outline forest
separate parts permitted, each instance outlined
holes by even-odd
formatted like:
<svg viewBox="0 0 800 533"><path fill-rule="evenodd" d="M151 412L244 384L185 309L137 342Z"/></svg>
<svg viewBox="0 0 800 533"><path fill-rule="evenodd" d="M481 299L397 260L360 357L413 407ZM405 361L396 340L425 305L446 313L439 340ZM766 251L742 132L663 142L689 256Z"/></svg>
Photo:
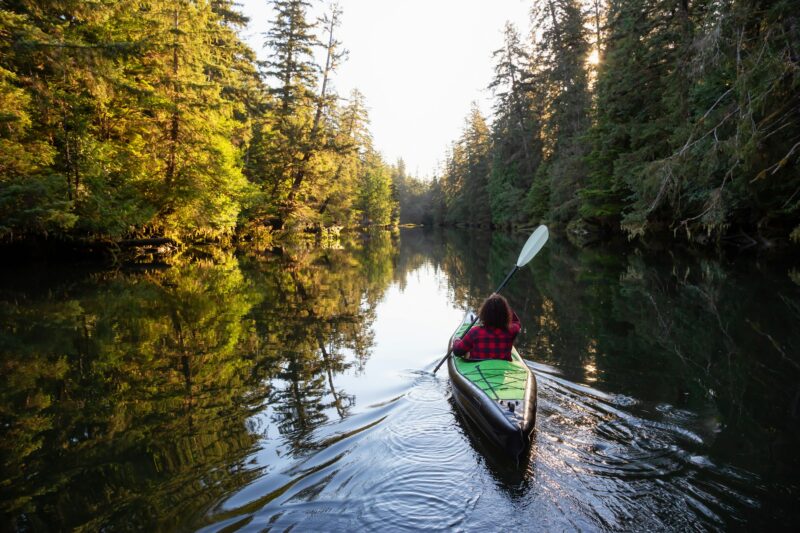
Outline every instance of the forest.
<svg viewBox="0 0 800 533"><path fill-rule="evenodd" d="M468 113L461 136L448 148L445 164L431 181L409 176L402 161L389 165L372 143L366 99L358 91L337 95L331 83L347 53L337 35L344 14L334 3L320 20L311 20L311 0L271 0L273 22L263 41L269 58L261 62L240 36L247 23L234 0L153 0L134 2L63 0L3 0L0 11L0 240L10 242L49 238L113 241L147 238L220 241L289 232L405 223L506 228L530 227L543 221L589 240L610 236L679 238L701 243L729 241L746 245L800 242L800 25L794 0L538 0L531 3L531 32L525 35L508 23L502 48L494 51L493 110L487 118L476 104Z"/></svg>
<svg viewBox="0 0 800 533"><path fill-rule="evenodd" d="M439 224L503 227L530 226L542 221L567 228L571 234L591 240L616 234L634 238L681 239L703 244L726 242L743 246L784 244L800 241L800 12L795 1L728 0L540 0L532 3L532 32L527 36L507 24L503 46L494 52L493 115L485 118L476 105L469 111L461 136L451 145L441 173L418 198L425 203L427 216Z"/></svg>
<svg viewBox="0 0 800 533"><path fill-rule="evenodd" d="M275 20L263 40L270 57L261 63L238 33L247 23L233 0L160 0L136 2L65 0L20 0L0 3L0 237L6 241L51 236L116 240L157 235L182 240L223 240L235 235L320 227L389 224L395 212L389 168L372 144L364 97L356 91L344 98L330 91L330 81L344 56L337 32L343 14L335 6L318 22L309 21L310 1L280 0L271 3ZM323 48L324 65L313 62L316 47Z"/></svg>

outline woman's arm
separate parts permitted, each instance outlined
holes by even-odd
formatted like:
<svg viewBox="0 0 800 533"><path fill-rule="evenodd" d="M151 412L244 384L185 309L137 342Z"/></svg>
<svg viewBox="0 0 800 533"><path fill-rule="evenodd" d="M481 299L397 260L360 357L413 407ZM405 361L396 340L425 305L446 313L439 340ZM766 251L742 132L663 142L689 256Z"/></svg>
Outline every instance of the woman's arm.
<svg viewBox="0 0 800 533"><path fill-rule="evenodd" d="M454 339L453 348L453 352L455 355L462 356L471 351L473 345L472 338L472 330L468 331L462 339Z"/></svg>

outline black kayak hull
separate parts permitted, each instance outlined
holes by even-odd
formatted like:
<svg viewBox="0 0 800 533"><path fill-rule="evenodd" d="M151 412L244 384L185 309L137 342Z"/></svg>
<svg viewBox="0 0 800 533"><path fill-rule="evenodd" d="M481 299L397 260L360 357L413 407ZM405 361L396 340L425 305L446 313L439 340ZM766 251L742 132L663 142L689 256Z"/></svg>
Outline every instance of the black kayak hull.
<svg viewBox="0 0 800 533"><path fill-rule="evenodd" d="M529 374L519 415L514 422L510 419L498 403L460 373L454 365L454 356L448 360L448 371L452 385L453 397L460 411L495 445L504 451L508 457L518 459L530 446L532 432L535 426L537 386L534 374L527 368Z"/></svg>

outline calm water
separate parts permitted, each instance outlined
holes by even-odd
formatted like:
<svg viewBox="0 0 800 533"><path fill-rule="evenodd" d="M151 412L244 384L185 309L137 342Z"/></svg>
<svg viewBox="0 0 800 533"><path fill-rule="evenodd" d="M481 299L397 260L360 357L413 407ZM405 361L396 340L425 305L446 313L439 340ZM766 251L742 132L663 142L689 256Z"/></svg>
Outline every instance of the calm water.
<svg viewBox="0 0 800 533"><path fill-rule="evenodd" d="M800 523L800 268L772 257L711 259L666 251L578 249L556 236L505 291L526 326L517 345L539 381L538 417L531 455L519 465L506 463L459 415L452 401L446 370L430 374L465 309L479 304L512 266L525 237L413 231L295 246L267 254L196 250L174 260L172 265L108 271L41 267L4 271L0 283L0 498L2 530L322 530L692 530L790 528Z"/></svg>

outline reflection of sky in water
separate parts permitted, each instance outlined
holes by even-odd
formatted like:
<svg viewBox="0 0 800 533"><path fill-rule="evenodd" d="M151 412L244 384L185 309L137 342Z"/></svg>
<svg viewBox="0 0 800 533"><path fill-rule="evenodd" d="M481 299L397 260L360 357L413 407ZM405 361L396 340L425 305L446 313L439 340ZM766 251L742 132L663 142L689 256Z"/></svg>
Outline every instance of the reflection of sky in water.
<svg viewBox="0 0 800 533"><path fill-rule="evenodd" d="M369 359L362 372L354 365L344 372L332 376L337 393L345 392L356 396L353 415L408 393L418 373L429 367L443 357L447 339L454 328L460 323L463 311L454 308L446 286L444 273L427 262L407 275L404 283L393 282L377 305L373 327L375 336ZM250 418L251 428L265 435L261 448L251 459L266 472L277 472L291 463L291 442L285 441L271 422L272 413L268 403L262 412ZM329 420L329 428L319 428L314 435L318 438L342 430L336 426L342 421L333 407L324 411ZM244 489L234 500L238 502L247 500L252 490ZM447 380L447 370L444 366L437 375L440 379ZM346 349L342 349L347 361L353 361L355 356ZM279 380L272 380L277 387L286 387L285 383ZM332 400L332 394L328 392L326 398ZM234 502L227 502L225 507L232 506Z"/></svg>
<svg viewBox="0 0 800 533"><path fill-rule="evenodd" d="M403 289L396 283L391 284L376 310L376 318L373 328L375 335L375 344L362 376L355 375L353 370L337 378L337 385L345 389L358 390L356 406L361 407L389 399L402 391L409 378L407 372L423 370L445 354L447 338L460 322L463 312L454 308L443 283L444 272L436 272L430 264L425 264L408 275ZM438 372L440 377L446 377L446 367Z"/></svg>

